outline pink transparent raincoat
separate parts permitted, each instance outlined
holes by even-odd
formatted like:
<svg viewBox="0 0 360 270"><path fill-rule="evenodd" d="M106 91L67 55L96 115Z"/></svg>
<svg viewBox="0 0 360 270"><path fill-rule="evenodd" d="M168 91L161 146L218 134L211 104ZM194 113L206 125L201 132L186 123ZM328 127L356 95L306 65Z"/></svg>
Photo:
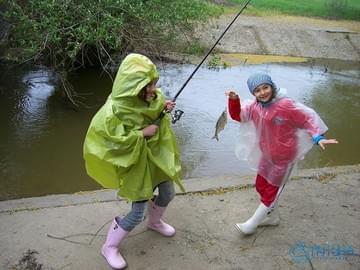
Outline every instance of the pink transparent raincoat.
<svg viewBox="0 0 360 270"><path fill-rule="evenodd" d="M229 99L229 113L232 118L242 123L241 125L240 132L244 132L242 139L250 139L239 143L243 146L236 148L237 156L253 165L257 167L258 174L262 176L275 186L282 186L287 179L292 168L296 161L302 158L311 148L311 139L323 134L327 131L327 127L316 112L310 108L298 103L287 97L279 90L277 95L269 104L262 104L256 101L240 106L240 99L234 100Z"/></svg>

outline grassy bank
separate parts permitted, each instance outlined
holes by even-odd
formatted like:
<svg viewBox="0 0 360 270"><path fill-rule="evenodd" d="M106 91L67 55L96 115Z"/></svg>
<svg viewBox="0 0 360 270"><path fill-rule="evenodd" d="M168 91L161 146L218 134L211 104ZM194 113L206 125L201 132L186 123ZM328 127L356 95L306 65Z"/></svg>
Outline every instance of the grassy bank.
<svg viewBox="0 0 360 270"><path fill-rule="evenodd" d="M274 0L270 1L266 0L252 0L247 11L248 14L257 15L269 15L284 14L289 15L317 17L330 19L351 20L360 20L360 0L304 0L300 1L286 0ZM229 0L229 2L236 4L241 4L245 2L244 0Z"/></svg>

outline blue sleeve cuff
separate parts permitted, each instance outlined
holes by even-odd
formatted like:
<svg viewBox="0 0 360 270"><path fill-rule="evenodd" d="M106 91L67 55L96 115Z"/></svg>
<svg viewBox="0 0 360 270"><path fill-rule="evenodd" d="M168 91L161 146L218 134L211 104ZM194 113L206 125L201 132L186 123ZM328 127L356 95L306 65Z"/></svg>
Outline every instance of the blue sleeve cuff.
<svg viewBox="0 0 360 270"><path fill-rule="evenodd" d="M318 144L320 140L324 139L326 138L322 135L315 135L317 136L313 136L312 139L312 140L314 144Z"/></svg>

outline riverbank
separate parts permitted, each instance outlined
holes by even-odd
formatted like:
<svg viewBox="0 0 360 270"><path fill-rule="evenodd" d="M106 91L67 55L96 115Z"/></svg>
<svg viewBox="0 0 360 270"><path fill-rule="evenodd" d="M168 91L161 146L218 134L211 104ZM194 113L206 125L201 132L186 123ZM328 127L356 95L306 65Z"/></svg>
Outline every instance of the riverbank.
<svg viewBox="0 0 360 270"><path fill-rule="evenodd" d="M264 57L263 62L286 62L291 61L291 57L298 57L303 58L298 62L309 61L315 62L316 59L329 60L360 61L360 22L354 21L339 21L290 16L278 16L264 17L246 16L240 15L214 50L221 55L223 62L226 62L226 54L243 54L239 63L245 63L250 64L254 58ZM209 48L213 45L221 34L232 20L235 14L223 16L210 21L197 29L196 36L200 44ZM169 53L167 57L176 61L198 63L203 56L197 57ZM273 55L275 57L269 60L267 56ZM260 62L257 58L255 63Z"/></svg>
<svg viewBox="0 0 360 270"><path fill-rule="evenodd" d="M359 241L360 237L359 220L360 199L358 195L360 184L360 164L356 165L306 170L302 170L292 177L281 198L280 203L281 222L279 226L259 228L255 234L247 237L242 235L235 229L234 224L244 220L250 216L258 204L258 199L253 183L253 176L231 176L191 179L185 181L187 192L178 194L166 213L165 220L174 225L178 233L172 238L161 237L152 231L146 230L143 224L134 230L121 246L121 250L129 265L128 269L261 269L358 269L360 248ZM1 223L0 228L0 254L1 268L14 270L25 269L52 269L110 269L99 252L104 241L108 225L114 215L127 212L130 205L124 201L117 200L113 191L102 191L78 193L70 195L59 195L0 202Z"/></svg>

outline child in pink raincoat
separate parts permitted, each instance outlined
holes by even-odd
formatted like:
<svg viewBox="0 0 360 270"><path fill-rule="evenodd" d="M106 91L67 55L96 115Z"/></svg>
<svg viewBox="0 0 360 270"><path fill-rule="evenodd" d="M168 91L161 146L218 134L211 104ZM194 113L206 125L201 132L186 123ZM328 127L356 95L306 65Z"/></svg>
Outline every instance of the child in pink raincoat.
<svg viewBox="0 0 360 270"><path fill-rule="evenodd" d="M246 122L250 121L255 125L257 139L261 153L261 156L258 164L256 180L256 189L260 196L260 204L254 214L246 222L236 224L236 228L245 234L253 234L259 225L278 225L280 220L276 206L277 200L290 174L294 164L299 158L299 154L301 150L299 146L299 130L305 130L307 134L311 136L314 144L318 144L323 149L325 149L325 145L337 143L336 139L325 139L324 134L327 130L327 128L318 115L311 109L303 105L296 103L289 98L282 95L280 91L272 80L270 76L264 73L260 73L250 76L247 82L250 92L255 96L256 101L241 107L239 96L233 90L225 93L228 97L228 107L231 118L239 122Z"/></svg>

